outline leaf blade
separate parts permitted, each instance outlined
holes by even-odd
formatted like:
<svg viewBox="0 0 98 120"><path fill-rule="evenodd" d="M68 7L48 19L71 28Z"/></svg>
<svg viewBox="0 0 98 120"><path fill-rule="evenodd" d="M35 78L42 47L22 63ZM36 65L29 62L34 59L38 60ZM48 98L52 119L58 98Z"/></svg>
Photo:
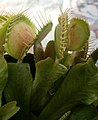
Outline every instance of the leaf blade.
<svg viewBox="0 0 98 120"><path fill-rule="evenodd" d="M86 62L88 63L82 64L83 63L75 65L70 71L66 78L65 79L62 83L58 90L54 96L49 103L41 113L39 117L39 120L43 120L47 119L48 120L52 120L50 119L56 120L62 116L65 112L69 111L77 105L81 103L82 102L90 104L95 101L95 96L97 99L97 94L98 90L95 91L96 85L98 89L98 78L96 82L94 80L94 84L92 85L88 83L90 82L91 80L93 84L93 80L92 77L98 73L98 69L95 66L91 59ZM93 92L93 97L92 95ZM89 97L88 95L89 93Z"/></svg>
<svg viewBox="0 0 98 120"><path fill-rule="evenodd" d="M36 74L35 79L33 83L32 90L32 107L33 111L38 111L36 110L40 109L40 104L44 103L43 102L43 98L47 95L47 93L51 87L53 83L61 77L66 74L67 70L66 67L58 63L55 63L53 59L49 58L46 59L41 61L36 64Z"/></svg>
<svg viewBox="0 0 98 120"><path fill-rule="evenodd" d="M11 101L13 102L10 102L6 104L0 108L0 119L4 120L8 120L10 118L19 111L20 108L16 106L16 101Z"/></svg>
<svg viewBox="0 0 98 120"><path fill-rule="evenodd" d="M8 80L8 72L7 63L4 58L4 56L0 56L0 107L2 103L2 93Z"/></svg>
<svg viewBox="0 0 98 120"><path fill-rule="evenodd" d="M21 109L18 113L14 119L20 120L21 119L27 120L29 116L30 110L30 104L31 94L32 78L30 71L29 65L27 64L22 63L22 64L13 63L9 63L8 66L8 73L9 77L8 78L8 82L4 91L4 95L7 102L13 101L17 101L17 104Z"/></svg>

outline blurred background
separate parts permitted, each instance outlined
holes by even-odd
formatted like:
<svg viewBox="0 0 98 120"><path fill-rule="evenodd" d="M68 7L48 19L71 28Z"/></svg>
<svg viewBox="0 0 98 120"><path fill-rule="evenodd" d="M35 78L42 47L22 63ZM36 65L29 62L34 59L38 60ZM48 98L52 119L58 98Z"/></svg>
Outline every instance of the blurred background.
<svg viewBox="0 0 98 120"><path fill-rule="evenodd" d="M34 12L36 15L36 11L40 9L45 11L49 11L48 12L50 15L54 25L53 28L52 32L50 32L50 33L45 39L42 43L44 47L46 45L48 41L54 39L54 29L58 21L58 18L60 11L61 8L63 11L67 9L65 8L72 8L73 14L73 16L77 17L81 17L86 19L88 22L90 26L91 32L91 40L92 38L94 39L95 47L98 47L98 0L0 0L0 14L1 14L6 11L7 12L11 13L25 11L23 10L29 9L26 11L28 11L27 13L28 15L31 19L33 22L33 16Z"/></svg>

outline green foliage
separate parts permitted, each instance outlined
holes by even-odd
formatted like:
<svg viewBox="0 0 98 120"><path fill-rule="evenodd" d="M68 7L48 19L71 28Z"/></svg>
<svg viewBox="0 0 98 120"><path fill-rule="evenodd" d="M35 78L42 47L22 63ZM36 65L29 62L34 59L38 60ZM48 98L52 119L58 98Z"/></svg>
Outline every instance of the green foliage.
<svg viewBox="0 0 98 120"><path fill-rule="evenodd" d="M43 26L39 32L38 30L38 32L35 42L36 40L36 44L42 41L47 35L51 30L52 28L52 22L50 21L46 21L48 22L44 25ZM44 19L44 18L43 17L43 19Z"/></svg>
<svg viewBox="0 0 98 120"><path fill-rule="evenodd" d="M98 59L97 52L98 54L98 48L89 55L88 56L89 41L90 31L88 23L84 20L77 18L72 18L69 9L64 12L62 10L58 20L58 24L55 28L54 35L54 41L49 41L44 49L41 42L47 35L51 31L52 27L52 22L46 18L44 18L42 13L38 16L41 24L34 18L40 27L38 29L35 24L28 19L23 13L19 13L14 15L0 15L0 24L1 25L0 32L0 91L0 120L9 120L7 119L14 120L98 120L97 108L98 104L97 105L98 97L98 69L95 64ZM27 53L29 49L33 44L34 49L33 53L34 53L33 57L28 57ZM8 59L4 60L5 52L10 55ZM24 55L27 55L26 58L27 63L21 63L25 62ZM13 63L14 60L18 63Z"/></svg>
<svg viewBox="0 0 98 120"><path fill-rule="evenodd" d="M35 61L37 62L44 59L44 51L41 43L40 42L34 46L34 53Z"/></svg>
<svg viewBox="0 0 98 120"><path fill-rule="evenodd" d="M0 107L2 103L2 94L3 92L5 87L8 80L7 77L8 79L8 73L7 64L3 56L0 56Z"/></svg>
<svg viewBox="0 0 98 120"><path fill-rule="evenodd" d="M0 17L1 22L0 35L0 54L3 54L4 52L4 50L6 50L8 54L15 58L16 59L21 60L27 52L32 46L34 43L35 41L35 45L43 40L50 31L51 31L52 27L52 22L47 20L48 21L44 24L43 25L40 31L35 27L34 23L33 23L24 15L22 14L24 13L18 13L20 14L5 16L1 15Z"/></svg>
<svg viewBox="0 0 98 120"><path fill-rule="evenodd" d="M98 88L97 90L98 84L98 78L97 78L94 76L98 73L98 69L95 66L91 59L86 63L84 64L81 63L74 66L69 72L65 79L62 83L58 90L55 94L54 96L49 103L42 112L39 117L39 120L52 120L50 119L56 120L62 115L66 112L72 109L77 105L82 102L87 103L85 104L90 104L94 102L97 98ZM93 80L92 78L93 76Z"/></svg>
<svg viewBox="0 0 98 120"><path fill-rule="evenodd" d="M90 31L88 23L86 21L76 18L78 19L74 18L69 18L70 15L68 11L63 12L65 13L61 13L59 21L59 24L56 26L55 31L55 37L54 35L55 41L55 48L57 56L57 58L61 60L62 59L64 58L66 52L71 51L78 51L82 50L85 45L86 42L87 44L89 39L90 33Z"/></svg>
<svg viewBox="0 0 98 120"><path fill-rule="evenodd" d="M68 37L69 41L68 46L68 50L73 51L77 50L75 51L77 51L82 49L85 43L87 43L89 39L90 33L88 22L87 24L86 21L80 19L76 19L74 18L70 20L70 23L68 29L69 30Z"/></svg>
<svg viewBox="0 0 98 120"><path fill-rule="evenodd" d="M60 39L61 31L60 33L61 29L60 25L57 25L55 29L55 45L56 55L60 60L60 57L63 58L63 56L64 55L60 54ZM63 48L62 47L62 49L63 49ZM64 49L64 51L65 51L65 50Z"/></svg>
<svg viewBox="0 0 98 120"><path fill-rule="evenodd" d="M23 53L27 50L25 49L28 49L29 44L32 44L30 43L34 44L34 40L36 36L36 30L35 26L28 18L21 14L17 14L19 15L15 15L9 18L8 26L6 32L5 42L4 46L6 51L7 51L8 54L17 59L21 59L21 57L25 54Z"/></svg>
<svg viewBox="0 0 98 120"><path fill-rule="evenodd" d="M50 57L55 60L56 56L55 47L54 41L49 41L47 44L45 51L45 58Z"/></svg>
<svg viewBox="0 0 98 120"><path fill-rule="evenodd" d="M5 88L4 93L5 98L7 102L13 101L17 101L17 105L19 106L21 110L18 112L17 116L18 117L13 119L15 120L15 119L19 120L23 119L24 120L28 120L30 113L30 105L31 93L32 81L32 77L30 71L29 65L27 64L21 64L13 63L9 63L8 66L8 82Z"/></svg>
<svg viewBox="0 0 98 120"><path fill-rule="evenodd" d="M96 117L91 120L98 120L98 114Z"/></svg>
<svg viewBox="0 0 98 120"><path fill-rule="evenodd" d="M0 120L8 120L10 118L19 111L20 108L16 106L16 101L11 101L13 102L10 102L6 104L0 108Z"/></svg>
<svg viewBox="0 0 98 120"><path fill-rule="evenodd" d="M97 115L97 109L92 105L86 106L88 105L81 105L77 107L73 110L73 111L71 115L68 120L91 120L95 119L95 118Z"/></svg>
<svg viewBox="0 0 98 120"><path fill-rule="evenodd" d="M47 94L53 83L66 74L67 70L66 67L58 63L56 63L50 58L46 58L48 59L42 60L36 64L36 74L35 79L32 86L32 107L33 111L37 111L36 112L40 110L40 108L46 103L44 102L46 98L47 100Z"/></svg>

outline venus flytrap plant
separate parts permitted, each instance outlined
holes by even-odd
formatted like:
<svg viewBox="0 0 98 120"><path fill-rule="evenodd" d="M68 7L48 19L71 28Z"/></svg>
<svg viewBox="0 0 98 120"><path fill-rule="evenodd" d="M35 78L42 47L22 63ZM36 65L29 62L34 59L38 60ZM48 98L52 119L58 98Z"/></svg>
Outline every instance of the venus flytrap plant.
<svg viewBox="0 0 98 120"><path fill-rule="evenodd" d="M66 66L67 65L71 66L72 67L71 71L68 66L67 67L69 70L69 72L65 78L62 82L60 87L58 89L54 96L49 103L41 113L38 120L49 120L54 119L52 120L57 120L61 117L60 116L67 112L71 110L76 106L81 103L89 104L93 103L94 100L97 99L97 92L94 88L97 86L98 86L97 82L98 82L97 78L95 78L97 80L92 81L92 77L93 75L93 79L95 74L97 74L98 70L95 66L92 60L87 58L88 47L89 41L90 31L88 23L84 20L76 18L72 18L68 20L68 14L66 10L65 13L61 14L60 18L63 20L61 22L59 19L59 23L57 26L55 30L55 46L56 54L57 58L59 62ZM80 57L80 61L78 62L76 62L76 54L73 53L74 52L78 54L78 60ZM96 56L93 53L92 52L92 57ZM56 84L60 83L59 82L57 79ZM67 119L70 120L67 117L63 119ZM69 52L70 51L72 52L70 55ZM85 85L82 84L86 84L86 88ZM54 92L55 90L55 86L54 88ZM93 82L94 82L92 85L91 84ZM91 89L90 84L92 87ZM66 97L62 96L65 95ZM74 56L74 57L71 56L75 55ZM74 61L75 64L73 64ZM72 61L73 58L73 62ZM83 77L84 75L84 79ZM75 80L74 78L75 76ZM86 82L87 80L87 84ZM72 88L72 92L71 90Z"/></svg>
<svg viewBox="0 0 98 120"><path fill-rule="evenodd" d="M36 30L39 30L37 31L38 33L35 40L34 47L34 54L35 60L37 63L40 59L44 59L44 52L41 42L47 35L52 29L52 25L53 26L51 19L50 21L50 18L47 18L45 14L45 17L43 16L41 12L38 14L38 17L41 23L39 24L38 20L35 18L35 20L37 23L39 27L40 28ZM39 50L40 48L40 52Z"/></svg>
<svg viewBox="0 0 98 120"><path fill-rule="evenodd" d="M15 15L11 15L7 16L3 15L1 17L1 22L3 25L1 27L1 31L0 29L1 35L1 42L0 40L1 46L1 53L4 53L4 48L6 52L10 55L16 59L20 60L18 61L22 61L22 60L28 51L33 45L34 43L35 48L37 43L41 42L51 30L52 26L52 22L46 18L43 17L43 15L41 19L38 13L38 15L42 25L38 24L40 28L39 30L36 26L35 28L34 22L33 24L25 15L22 14L24 13L19 13ZM42 16L41 12L40 13ZM37 19L36 21L38 22Z"/></svg>
<svg viewBox="0 0 98 120"><path fill-rule="evenodd" d="M31 22L28 18L21 14L13 16L8 25L6 32L5 44L4 45L5 49L9 55L10 55L19 60L21 59L25 52L28 48L31 43L34 44L34 40L36 37L36 29L34 24L32 23Z"/></svg>
<svg viewBox="0 0 98 120"><path fill-rule="evenodd" d="M68 49L70 51L77 51L82 50L86 43L88 43L90 34L89 26L87 22L86 21L81 19L74 18L70 20L70 22L68 30L69 30L68 37L69 38Z"/></svg>
<svg viewBox="0 0 98 120"><path fill-rule="evenodd" d="M55 45L56 53L57 57L60 61L65 58L66 59L68 55L68 51L72 51L70 52L77 51L81 51L87 47L86 45L88 44L90 33L89 26L87 22L81 19L76 18L72 18L71 15L71 14L70 10L67 10L63 13L62 11L61 14L59 18L59 24L56 26L55 31ZM70 55L69 60L73 58L73 56L72 58ZM86 56L86 53L83 55ZM87 50L88 49L84 50L87 51ZM68 59L67 60L68 62ZM64 60L63 61L64 63Z"/></svg>
<svg viewBox="0 0 98 120"><path fill-rule="evenodd" d="M8 15L10 16L2 15L1 18L1 22L2 24L0 30L0 47L1 45L0 50L1 48L0 53L3 54L5 50L13 57L17 59L20 59L23 55L25 50L33 40L36 36L36 32L34 24L30 22L30 21L27 17L22 14L24 13L20 13L17 15ZM20 41L23 44L19 44ZM18 31L18 32L15 31L19 30ZM20 39L21 37L21 41Z"/></svg>
<svg viewBox="0 0 98 120"><path fill-rule="evenodd" d="M5 105L4 111L5 109L5 115L6 120L9 118L16 113L11 119L12 120L77 120L74 118L80 119L82 113L85 120L87 120L87 113L91 115L90 118L94 119L98 118L95 104L93 104L98 98L98 68L94 65L98 59L97 55L98 51L97 49L88 56L89 44L90 31L88 23L85 20L77 18L72 18L70 10L67 9L66 11L61 13L58 19L58 24L55 28L54 36L54 40L48 42L44 51L41 42L47 35L52 29L52 22L45 14L45 18L41 12L37 13L37 18L33 17L37 24L38 27L33 23L22 13L6 16L0 16L1 23L0 36L1 39L0 46L2 56L5 51L10 55L18 60L19 64L11 62L5 65L9 66L8 67L8 71L4 74L3 69L3 65L0 65L1 71L0 78L2 91L0 89L1 97L1 104L4 98L3 105L7 103L7 109ZM33 46L34 48L34 56L26 52ZM79 115L76 107L81 105L80 104L84 105L82 110L79 109ZM13 108L13 112L7 113L9 105ZM3 109L1 107L0 111L0 115L4 116L2 113ZM16 107L16 102L13 101L18 101L17 102L18 107ZM26 59L27 63L23 63ZM17 114L16 112L19 110L20 106L20 110ZM40 22L36 19L38 18L39 18ZM8 103L12 101L14 102L8 104ZM5 83L3 84L1 80Z"/></svg>
<svg viewBox="0 0 98 120"><path fill-rule="evenodd" d="M36 28L34 24L30 22L30 21L27 17L22 14L18 14L16 15L10 16L8 20L5 24L6 24L5 35L4 44L3 45L5 49L6 52L10 55L16 59L18 59L18 62L22 62L24 56L32 45L34 45L34 48L38 47L36 45L40 44L40 43L46 36L51 30L52 26L52 22L51 21L46 19L42 24L40 28L40 30ZM14 97L14 99L18 101L18 105L22 108L22 112L24 113L19 112L22 114L24 114L24 117L20 117L18 118L25 119L30 119L26 117L29 115L29 110L31 109L29 105L31 92L31 85L32 87L31 80L31 75L29 71L28 65L25 65L21 63L22 64L9 64L8 67L9 71L10 71L14 71L12 70L13 68L15 73L18 76L19 80L21 76L21 82L25 81L24 80L21 73L23 73L23 70L26 71L27 75L25 78L29 79L26 84L27 84L28 82L30 86L26 89L27 92L22 91L19 87L17 90L21 91L20 95L14 94L13 98L12 96L12 94L15 93L16 90L14 91L10 81L9 82L8 86L6 86L5 93L6 101L12 101ZM7 78L13 81L15 84L16 81L16 86L17 85L18 78L15 82L13 79L14 72L11 72L12 76L12 78ZM37 63L37 59L40 59L36 57L39 57L34 51L35 55L35 60ZM19 104L21 103L20 96L21 96L23 96L23 100L24 99L22 103L23 105ZM54 61L48 60L49 64ZM28 92L27 98L25 98L25 96L27 93ZM22 84L23 88L25 85L25 84ZM11 97L7 96L8 93ZM37 51L39 49L35 49L37 53ZM22 72L17 72L20 71L21 68ZM10 76L10 72L9 72L9 76ZM10 90L6 90L10 88ZM21 84L20 82L18 85ZM44 19L43 16L42 19ZM33 94L33 89L32 92ZM14 92L11 92L12 91Z"/></svg>

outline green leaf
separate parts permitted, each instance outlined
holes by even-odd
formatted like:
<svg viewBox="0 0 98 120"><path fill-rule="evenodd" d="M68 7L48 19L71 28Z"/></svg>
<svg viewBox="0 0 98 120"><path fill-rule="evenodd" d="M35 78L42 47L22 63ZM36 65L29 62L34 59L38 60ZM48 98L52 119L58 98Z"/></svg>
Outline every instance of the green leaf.
<svg viewBox="0 0 98 120"><path fill-rule="evenodd" d="M14 15L11 17L10 18L8 21L9 21L9 23L7 27L6 34L6 38L5 38L6 40L4 45L5 49L9 55L10 55L16 59L21 59L22 55L23 57L25 52L26 53L28 50L30 45L35 43L34 39L36 38L36 28L34 24L24 15L20 13L21 14Z"/></svg>
<svg viewBox="0 0 98 120"><path fill-rule="evenodd" d="M44 109L41 113L39 117L39 120L58 120L62 115L68 111L69 111L74 107L82 102L89 104L90 104L96 100L97 99L98 87L98 76L95 80L95 76L98 72L98 70L94 64L91 58L87 61L87 63L82 64L82 63L75 65L69 72L65 79L62 83L58 90L49 103Z"/></svg>
<svg viewBox="0 0 98 120"><path fill-rule="evenodd" d="M90 56L93 60L95 64L96 63L98 59L98 48L97 48L90 54L89 58Z"/></svg>
<svg viewBox="0 0 98 120"><path fill-rule="evenodd" d="M55 44L55 47L56 55L58 59L62 59L60 58L62 55L60 52L61 47L60 49L61 45L60 47L61 42L60 44L61 40L61 37L60 39L61 35L61 26L58 24L55 29L55 36L54 34L55 42L54 40Z"/></svg>
<svg viewBox="0 0 98 120"><path fill-rule="evenodd" d="M89 26L87 22L81 19L75 18L74 18L70 20L69 28L67 29L69 29L68 38L69 39L68 50L72 50L70 51L77 50L81 50L86 42L87 44L89 39L90 33L90 31Z"/></svg>
<svg viewBox="0 0 98 120"><path fill-rule="evenodd" d="M25 63L20 64L14 63L9 63L8 66L8 82L4 91L5 98L7 102L13 101L17 101L17 103L21 110L19 111L17 115L14 115L17 117L14 119L21 120L29 120L30 104L31 94L32 78L30 71L30 69L29 64L23 64Z"/></svg>
<svg viewBox="0 0 98 120"><path fill-rule="evenodd" d="M8 75L7 64L4 58L4 56L0 56L0 107L2 103L2 93L4 89L8 79Z"/></svg>
<svg viewBox="0 0 98 120"><path fill-rule="evenodd" d="M7 15L0 15L0 24L2 25L8 20L9 16Z"/></svg>
<svg viewBox="0 0 98 120"><path fill-rule="evenodd" d="M2 107L0 109L0 120L8 120L10 118L19 111L20 108L16 106L16 101L11 101L13 102L10 102L6 104Z"/></svg>
<svg viewBox="0 0 98 120"><path fill-rule="evenodd" d="M98 114L96 117L91 120L98 120Z"/></svg>
<svg viewBox="0 0 98 120"><path fill-rule="evenodd" d="M65 113L59 120L68 120L69 117L71 113L71 111L69 111Z"/></svg>
<svg viewBox="0 0 98 120"><path fill-rule="evenodd" d="M47 44L45 51L45 58L50 57L55 60L56 56L55 48L54 41L49 41Z"/></svg>
<svg viewBox="0 0 98 120"><path fill-rule="evenodd" d="M0 55L3 55L4 51L4 47L6 35L7 25L8 27L8 22L6 22L0 29Z"/></svg>
<svg viewBox="0 0 98 120"><path fill-rule="evenodd" d="M92 120L97 114L97 109L92 105L86 106L88 105L80 105L74 109L71 115L68 120Z"/></svg>
<svg viewBox="0 0 98 120"><path fill-rule="evenodd" d="M75 56L74 54L70 54L66 52L65 53L64 57L65 56L60 62L60 63L64 65L69 69L73 64Z"/></svg>
<svg viewBox="0 0 98 120"><path fill-rule="evenodd" d="M69 33L68 28L68 24L70 20L71 19L69 19L71 15L70 14L70 10L68 9L63 12L61 11L60 15L58 19L58 24L55 29L55 37L54 35L55 43L55 47L57 58L60 60L64 58L65 51L68 52L68 41L69 43L68 36L68 31Z"/></svg>
<svg viewBox="0 0 98 120"><path fill-rule="evenodd" d="M58 63L55 63L53 59L49 58L46 59L41 61L36 64L36 74L35 79L33 83L32 90L32 110L35 111L39 110L42 105L45 104L44 101L45 97L47 94L47 93L51 87L53 83L61 77L65 75L67 71L66 67Z"/></svg>
<svg viewBox="0 0 98 120"><path fill-rule="evenodd" d="M52 23L51 21L46 21L48 22L44 25L43 26L40 31L39 30L35 40L36 42L37 43L41 42L47 35L52 29L53 24ZM44 18L43 17L43 19L44 19Z"/></svg>
<svg viewBox="0 0 98 120"><path fill-rule="evenodd" d="M43 48L41 43L38 43L34 45L34 53L35 61L37 62L44 59L44 53Z"/></svg>

